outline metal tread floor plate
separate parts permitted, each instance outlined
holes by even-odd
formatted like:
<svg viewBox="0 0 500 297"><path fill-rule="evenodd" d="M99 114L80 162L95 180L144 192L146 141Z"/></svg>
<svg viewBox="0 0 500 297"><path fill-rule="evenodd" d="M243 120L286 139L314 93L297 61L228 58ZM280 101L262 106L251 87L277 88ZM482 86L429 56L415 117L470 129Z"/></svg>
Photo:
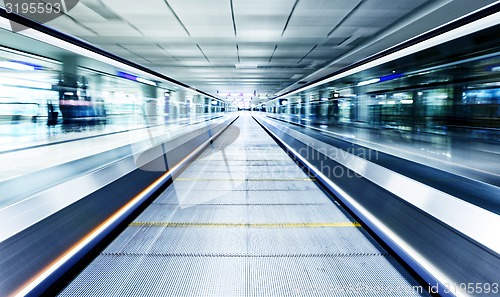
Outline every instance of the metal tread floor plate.
<svg viewBox="0 0 500 297"><path fill-rule="evenodd" d="M253 256L285 255L292 256L332 254L368 254L387 253L384 249L368 237L362 228L348 227L300 228L241 228L218 226L196 227L169 227L136 226L128 228L105 249L103 253L174 254L211 254L234 255L239 254Z"/></svg>
<svg viewBox="0 0 500 297"><path fill-rule="evenodd" d="M152 204L134 220L142 222L175 222L198 223L253 223L257 224L296 223L313 223L336 222L349 222L353 220L332 204L318 205L241 205L187 205L183 208L176 205Z"/></svg>
<svg viewBox="0 0 500 297"><path fill-rule="evenodd" d="M229 132L218 139L174 181L173 185L162 194L143 212L74 280L61 292L61 296L369 296L393 295L404 296L419 296L417 282L343 210L330 200L314 181L305 174L250 117L240 117ZM234 135L239 137L231 142Z"/></svg>
<svg viewBox="0 0 500 297"><path fill-rule="evenodd" d="M294 257L208 257L137 255L101 255L72 283L62 292L59 296L419 296L426 295L424 290L419 293L419 287L404 270L397 269L393 258L381 255L372 255L348 257L344 256Z"/></svg>
<svg viewBox="0 0 500 297"><path fill-rule="evenodd" d="M276 166L262 165L258 165L248 166L244 164L237 165L233 165L229 166L222 162L215 165L207 163L202 165L197 163L192 164L183 172L193 172L197 173L204 172L208 174L215 172L225 172L230 173L237 172L246 172L250 173L257 172L274 172L278 170L280 171L291 172L299 174L302 174L303 172L296 164L292 164Z"/></svg>
<svg viewBox="0 0 500 297"><path fill-rule="evenodd" d="M203 193L203 203L224 204L243 204L247 205L256 204L292 204L331 203L321 190L309 190L305 196L303 192L278 191L280 190L266 191L254 191L250 192L246 191L228 191L206 190ZM179 198L184 198L189 197L188 200L197 201L199 197L199 192L192 192L180 193L173 188L169 188L158 197L153 203L164 204L179 204Z"/></svg>
<svg viewBox="0 0 500 297"><path fill-rule="evenodd" d="M177 191L204 191L207 189L217 189L221 191L267 191L274 190L297 191L307 191L319 189L317 185L308 178L302 179L294 179L254 180L239 179L221 180L214 178L210 180L199 179L195 180L188 179L184 180L178 179L174 181L173 185Z"/></svg>
<svg viewBox="0 0 500 297"><path fill-rule="evenodd" d="M218 172L210 171L192 171L184 172L177 178L190 179L204 178L227 179L246 179L250 180L263 179L267 179L271 180L276 179L306 179L311 177L306 174L301 170L293 171L283 171L281 167L274 168L269 168L269 170L255 171L222 171Z"/></svg>

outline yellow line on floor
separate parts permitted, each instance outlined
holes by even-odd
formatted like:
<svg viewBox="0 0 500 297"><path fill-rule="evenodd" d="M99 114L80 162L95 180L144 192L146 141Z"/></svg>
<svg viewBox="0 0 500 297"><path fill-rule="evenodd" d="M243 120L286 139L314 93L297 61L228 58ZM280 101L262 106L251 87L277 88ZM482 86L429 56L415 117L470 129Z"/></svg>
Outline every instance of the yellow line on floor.
<svg viewBox="0 0 500 297"><path fill-rule="evenodd" d="M334 222L312 223L252 223L248 224L242 223L190 223L168 222L133 222L128 226L137 227L217 227L256 228L311 228L334 227L361 227L361 224L357 222Z"/></svg>
<svg viewBox="0 0 500 297"><path fill-rule="evenodd" d="M315 181L315 179L311 178L281 178L283 179L277 178L266 178L258 179L260 178L254 179L248 179L228 178L229 179L221 178L177 178L174 180L179 181L229 181L280 181Z"/></svg>

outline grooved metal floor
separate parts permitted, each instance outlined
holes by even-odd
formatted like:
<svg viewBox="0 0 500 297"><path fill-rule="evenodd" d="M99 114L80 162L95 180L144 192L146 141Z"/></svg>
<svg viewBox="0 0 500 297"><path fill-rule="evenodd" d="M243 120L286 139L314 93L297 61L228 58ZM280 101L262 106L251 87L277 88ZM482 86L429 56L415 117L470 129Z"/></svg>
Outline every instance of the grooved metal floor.
<svg viewBox="0 0 500 297"><path fill-rule="evenodd" d="M218 140L184 171L164 193L159 197L76 278L61 292L60 296L351 296L379 296L383 295L422 296L417 282L343 210L329 200L310 177L305 174L250 116L242 115Z"/></svg>

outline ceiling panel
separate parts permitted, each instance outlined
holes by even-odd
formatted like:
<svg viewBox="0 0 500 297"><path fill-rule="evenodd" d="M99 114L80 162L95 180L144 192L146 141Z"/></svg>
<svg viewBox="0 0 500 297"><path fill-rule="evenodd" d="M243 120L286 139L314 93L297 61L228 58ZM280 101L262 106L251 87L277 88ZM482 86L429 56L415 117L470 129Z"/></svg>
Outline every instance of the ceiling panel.
<svg viewBox="0 0 500 297"><path fill-rule="evenodd" d="M327 47L318 46L311 52L308 55L309 58L322 59L322 62L325 62L329 60L333 57L337 56L344 52L344 50L343 49L339 49L335 47L331 47L327 46Z"/></svg>
<svg viewBox="0 0 500 297"><path fill-rule="evenodd" d="M339 0L310 0L308 1L299 1L295 10L291 18L287 29L284 34L285 37L305 36L308 34L312 34L312 36L323 37L328 36L329 32L337 26L360 2L360 0L347 1Z"/></svg>
<svg viewBox="0 0 500 297"><path fill-rule="evenodd" d="M146 36L161 37L169 37L188 36L181 24L177 20L163 0L132 1L114 0L107 0L103 2L107 8L115 13L125 20L129 22Z"/></svg>
<svg viewBox="0 0 500 297"><path fill-rule="evenodd" d="M209 56L209 59L214 67L222 67L222 66L226 67L230 67L235 68L235 64L239 63L237 57L227 58L216 58Z"/></svg>
<svg viewBox="0 0 500 297"><path fill-rule="evenodd" d="M363 10L368 12L375 10L393 11L395 10L400 11L403 15L410 12L419 6L430 1L426 0L400 0L396 1L378 0L368 0L363 3Z"/></svg>
<svg viewBox="0 0 500 297"><path fill-rule="evenodd" d="M354 17L354 16L344 25L356 28L373 26L373 24L376 24L376 27L380 28L389 25L398 19L398 17L396 16L385 16L381 17L363 16L358 16Z"/></svg>
<svg viewBox="0 0 500 297"><path fill-rule="evenodd" d="M188 31L192 37L211 35L215 38L222 37L230 37L234 36L230 5L230 1L226 0L212 0L208 1L188 0L169 0L168 2Z"/></svg>
<svg viewBox="0 0 500 297"><path fill-rule="evenodd" d="M288 26L288 27L283 36L293 38L299 38L302 36L307 36L310 38L321 38L326 37L328 33L332 28L331 26L319 26L316 22L312 22L307 25L303 26Z"/></svg>
<svg viewBox="0 0 500 297"><path fill-rule="evenodd" d="M169 54L164 50L155 45L124 45L122 46L128 50L143 56L148 56L152 57L159 56L166 56Z"/></svg>
<svg viewBox="0 0 500 297"><path fill-rule="evenodd" d="M243 45L238 45L240 58L241 57L246 57L250 58L261 57L266 57L270 58L273 53L276 46L276 45L269 44L255 45L251 45L245 44Z"/></svg>
<svg viewBox="0 0 500 297"><path fill-rule="evenodd" d="M292 10L295 0L275 0L271 1L265 0L256 0L252 1L242 0L233 0L234 12L237 31L237 35L242 37L251 38L255 40L262 40L266 41L281 37L284 28L288 17Z"/></svg>
<svg viewBox="0 0 500 297"><path fill-rule="evenodd" d="M106 0L102 2L106 7L128 20L132 17L138 17L146 20L149 18L157 16L158 17L169 18L173 17L172 13L171 13L163 0L132 1L116 0Z"/></svg>
<svg viewBox="0 0 500 297"><path fill-rule="evenodd" d="M69 12L69 17L61 17L47 24L58 30L77 36L125 58L142 64L183 82L194 85L211 94L222 87L239 91L247 87L254 88L260 93L274 94L295 88L300 80L312 80L318 78L428 30L430 21L434 27L452 20L495 0L481 0L482 4L467 0L349 0L157 0L81 0L76 8Z"/></svg>
<svg viewBox="0 0 500 297"><path fill-rule="evenodd" d="M201 67L211 66L210 62L208 61L204 58L194 59L196 58L190 58L188 59L180 59L180 61L183 65L190 66L203 66Z"/></svg>
<svg viewBox="0 0 500 297"><path fill-rule="evenodd" d="M282 66L293 67L297 66L297 64L302 57L298 58L273 58L272 60L267 66L271 67L275 67L279 66L284 67Z"/></svg>
<svg viewBox="0 0 500 297"><path fill-rule="evenodd" d="M291 11L296 0L275 0L271 1L267 0L233 0L233 4L235 12L235 16L237 17L245 15L250 16L264 16L270 19L278 17L285 16L285 20Z"/></svg>
<svg viewBox="0 0 500 297"><path fill-rule="evenodd" d="M121 21L113 20L114 21L100 22L86 22L85 25L91 29L99 33L100 36L134 36L138 37L143 35L138 31L136 29Z"/></svg>
<svg viewBox="0 0 500 297"><path fill-rule="evenodd" d="M228 59L237 59L237 50L236 45L199 45L205 54L211 61L217 59L223 58Z"/></svg>
<svg viewBox="0 0 500 297"><path fill-rule="evenodd" d="M286 46L288 47L282 47L278 46L274 55L274 57L296 57L300 59L310 51L317 45L298 45L294 47Z"/></svg>
<svg viewBox="0 0 500 297"><path fill-rule="evenodd" d="M264 57L241 57L240 55L240 58L239 67L236 68L245 69L251 69L261 65L267 65L269 60L268 58Z"/></svg>
<svg viewBox="0 0 500 297"><path fill-rule="evenodd" d="M238 29L238 36L240 36L248 39L252 39L260 42L264 41L265 42L271 42L281 37L281 29L278 27L264 26L266 25L262 24L254 28L250 28L250 26L244 26Z"/></svg>
<svg viewBox="0 0 500 297"><path fill-rule="evenodd" d="M172 56L180 59L183 58L204 58L203 54L200 50L196 45L184 45L180 46L162 46L166 52Z"/></svg>
<svg viewBox="0 0 500 297"><path fill-rule="evenodd" d="M76 5L73 9L68 12L68 14L79 21L86 22L104 22L108 21L104 17L88 7L89 6L83 5Z"/></svg>
<svg viewBox="0 0 500 297"><path fill-rule="evenodd" d="M96 35L96 31L94 31L90 28L81 25L75 22L68 17L66 16L62 16L60 17L55 19L47 23L45 23L49 26L56 28L64 28L64 32L76 36L87 37Z"/></svg>
<svg viewBox="0 0 500 297"><path fill-rule="evenodd" d="M144 36L159 37L169 38L170 37L187 37L187 33L178 22L175 18L165 18L155 16L148 19L138 16L133 16L128 18L128 21L141 31ZM164 39L158 41L166 41Z"/></svg>
<svg viewBox="0 0 500 297"><path fill-rule="evenodd" d="M165 55L164 57L147 57L149 61L150 61L157 66L179 66L181 65L179 61L169 56Z"/></svg>

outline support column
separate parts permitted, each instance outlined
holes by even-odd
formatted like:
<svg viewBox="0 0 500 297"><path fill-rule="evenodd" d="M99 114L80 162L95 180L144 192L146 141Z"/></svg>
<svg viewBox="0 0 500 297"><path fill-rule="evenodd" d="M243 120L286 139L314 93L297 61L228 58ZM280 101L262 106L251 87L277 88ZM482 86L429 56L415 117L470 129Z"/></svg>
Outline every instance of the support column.
<svg viewBox="0 0 500 297"><path fill-rule="evenodd" d="M103 76L100 74L96 74L92 76L92 79L90 83L91 89L91 93L90 91L89 95L94 104L94 107L96 116L101 117L106 117L106 102L104 101L103 90Z"/></svg>
<svg viewBox="0 0 500 297"><path fill-rule="evenodd" d="M371 99L370 95L364 94L358 88L355 89L357 101L357 121L364 124L370 124L378 121L374 118L370 118L370 107L369 107L372 100Z"/></svg>
<svg viewBox="0 0 500 297"><path fill-rule="evenodd" d="M78 99L76 95L78 84L78 73L77 69L78 65L77 57L72 55L67 55L62 57L63 66L62 73L60 80L60 84L63 88L63 90L60 90L60 99ZM70 95L71 91L74 95Z"/></svg>
<svg viewBox="0 0 500 297"><path fill-rule="evenodd" d="M194 106L194 110L192 110L193 114L192 116L195 116L202 113L202 107L201 107L203 103L203 99L201 95L194 95L193 98L192 105Z"/></svg>
<svg viewBox="0 0 500 297"><path fill-rule="evenodd" d="M62 73L60 74L58 87L59 95L59 108L61 112L63 119L66 120L79 117L80 112L79 108L81 107L74 104L68 104L70 100L78 100L77 92L78 90L78 73L77 69L78 65L77 56L71 55L65 55L60 58L63 64Z"/></svg>
<svg viewBox="0 0 500 297"><path fill-rule="evenodd" d="M423 126L424 128L425 124L425 105L422 101L423 97L421 94L423 94L421 91L417 90L413 90L412 93L412 98L413 102L411 106L411 127L413 132L420 131Z"/></svg>
<svg viewBox="0 0 500 297"><path fill-rule="evenodd" d="M174 92L170 94L170 116L174 118L177 118L179 113L179 105L180 97L179 92Z"/></svg>
<svg viewBox="0 0 500 297"><path fill-rule="evenodd" d="M185 90L181 90L177 92L178 94L178 116L181 117L186 117L187 115L187 108L186 103L187 105L186 95L187 95Z"/></svg>
<svg viewBox="0 0 500 297"><path fill-rule="evenodd" d="M210 114L212 110L211 109L211 98L206 98L208 97L204 98L204 113L209 114Z"/></svg>
<svg viewBox="0 0 500 297"><path fill-rule="evenodd" d="M170 100L171 92L169 91L164 91L163 95L164 101L163 109L164 115L164 121L167 123L170 117Z"/></svg>
<svg viewBox="0 0 500 297"><path fill-rule="evenodd" d="M157 104L157 87L145 84L142 84L141 87L145 104L144 111L145 109L145 116L152 117L154 117L158 115Z"/></svg>
<svg viewBox="0 0 500 297"><path fill-rule="evenodd" d="M302 104L301 112L303 120L305 119L309 119L311 114L311 104L309 98L304 94L302 95L301 96L301 106ZM306 121L302 122L308 124L308 122Z"/></svg>

